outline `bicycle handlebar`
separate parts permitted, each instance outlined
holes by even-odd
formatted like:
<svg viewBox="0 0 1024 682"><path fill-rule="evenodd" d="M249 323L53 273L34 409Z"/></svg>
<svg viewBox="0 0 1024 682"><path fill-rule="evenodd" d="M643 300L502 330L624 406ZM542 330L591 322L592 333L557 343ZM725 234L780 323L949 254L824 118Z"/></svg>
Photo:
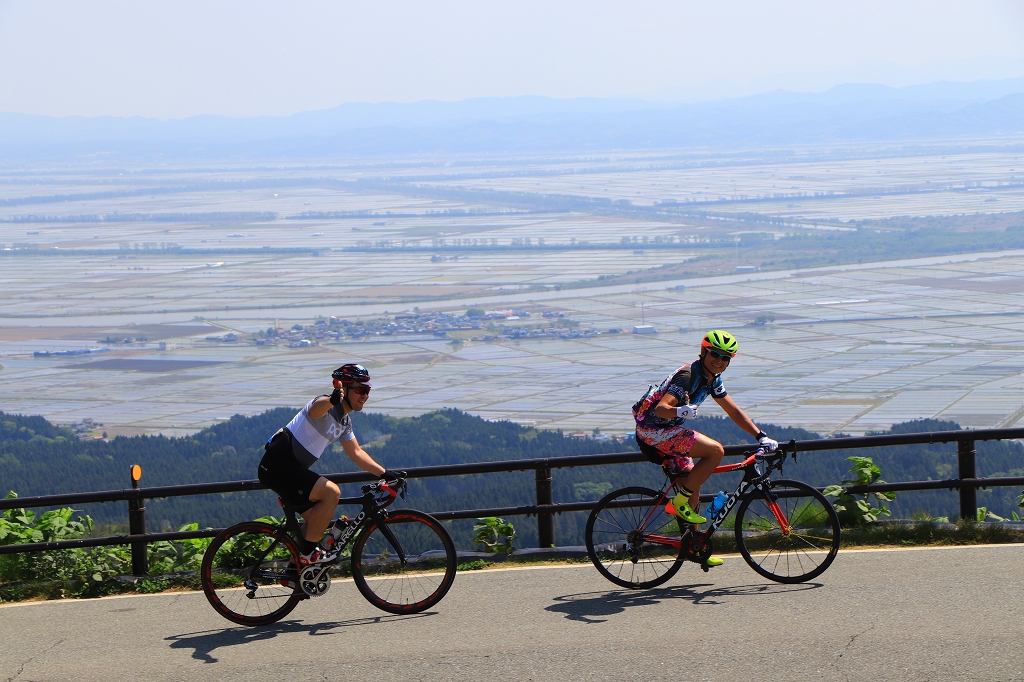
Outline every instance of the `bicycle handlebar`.
<svg viewBox="0 0 1024 682"><path fill-rule="evenodd" d="M407 471L394 471L396 477L390 480L386 480L382 479L372 483L362 485L361 488L364 496L371 496L376 498L380 508L386 507L393 503L400 494L404 500L407 488Z"/></svg>

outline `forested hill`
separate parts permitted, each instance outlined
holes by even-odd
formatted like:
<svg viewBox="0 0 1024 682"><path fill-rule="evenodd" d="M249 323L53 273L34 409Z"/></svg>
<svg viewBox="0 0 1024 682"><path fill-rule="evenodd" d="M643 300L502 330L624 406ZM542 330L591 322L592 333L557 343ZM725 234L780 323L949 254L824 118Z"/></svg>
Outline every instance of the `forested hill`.
<svg viewBox="0 0 1024 682"><path fill-rule="evenodd" d="M68 430L52 425L46 419L0 413L0 492L13 490L22 496L125 488L129 485L128 469L135 462L143 466L143 487L254 478L265 440L296 413L295 408L277 408L252 417L237 416L184 438L168 438L161 436L118 437L108 441L80 441ZM567 438L562 433L521 426L512 422L490 422L450 408L407 419L372 413L355 413L353 419L358 439L380 463L393 468L635 450L635 444ZM947 478L956 475L956 445L925 445L857 451L808 453L786 466L785 475L819 485L840 482L849 466L844 457L854 454L874 456L889 481ZM529 472L413 481L410 505L429 510L477 508L533 503L534 479ZM216 526L274 511L277 505L269 493L237 494L148 501L149 527L174 526L189 521ZM659 468L642 463L612 467L561 469L554 471L555 501L594 499L603 491L628 483L659 485ZM1019 443L978 443L981 476L1020 474L1024 469L1024 448ZM956 514L956 494L938 492L901 496L895 508L905 516L923 508L935 514ZM752 439L726 418L702 418L695 422L695 428L725 444L752 443ZM1007 516L1017 490L980 492L980 502ZM355 470L337 445L323 456L316 469L324 473ZM124 522L123 502L88 506L87 511L99 521ZM895 425L893 432L933 431L959 428L953 423L927 420ZM781 441L813 439L820 436L804 430L764 424L763 428ZM575 533L571 515L561 515L564 534ZM716 487L730 488L732 483L712 481ZM526 522L524 539L530 537L532 524Z"/></svg>
<svg viewBox="0 0 1024 682"><path fill-rule="evenodd" d="M237 416L186 437L140 436L80 441L70 430L53 425L41 417L0 414L0 489L14 490L23 496L124 488L129 484L128 473L131 464L142 464L144 487L255 478L257 465L267 438L294 416L296 408L276 408L252 417ZM509 421L491 422L451 408L411 418L395 418L375 413L353 413L354 428L361 443L385 465L394 468L513 459L562 456L635 450L635 444L567 438L562 433L521 426ZM751 438L726 419L700 419L700 430L726 443L751 442ZM338 446L328 451L316 468L323 473L355 470ZM814 438L818 435L799 429L774 429L779 438Z"/></svg>

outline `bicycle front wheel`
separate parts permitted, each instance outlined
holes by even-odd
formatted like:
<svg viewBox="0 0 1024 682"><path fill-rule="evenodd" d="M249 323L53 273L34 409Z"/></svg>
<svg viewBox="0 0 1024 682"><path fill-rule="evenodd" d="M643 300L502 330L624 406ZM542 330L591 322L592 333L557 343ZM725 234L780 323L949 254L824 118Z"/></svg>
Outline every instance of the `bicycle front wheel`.
<svg viewBox="0 0 1024 682"><path fill-rule="evenodd" d="M659 503L660 493L650 489L639 487L630 487L611 492L599 501L588 519L585 532L588 553L597 570L607 579L619 586L636 589L651 588L662 584L674 576L683 563L682 527L677 517L667 514Z"/></svg>
<svg viewBox="0 0 1024 682"><path fill-rule="evenodd" d="M835 559L840 543L840 528L838 516L829 501L816 489L801 482L789 480L778 480L771 483L772 494L777 497L776 504L771 504L761 491L754 489L744 498L738 507L735 528L736 541L743 558L761 576L780 583L799 583L815 578L826 570Z"/></svg>
<svg viewBox="0 0 1024 682"><path fill-rule="evenodd" d="M298 584L297 567L299 551L291 537L280 532L280 527L260 522L246 522L227 528L215 537L204 555L201 567L201 580L204 593L215 610L230 621L243 625L252 626L266 625L277 621L292 611L304 594Z"/></svg>
<svg viewBox="0 0 1024 682"><path fill-rule="evenodd" d="M437 604L449 590L455 578L457 558L454 544L449 534L440 522L425 513L413 510L398 510L390 513L385 521L372 521L359 533L352 551L352 571L355 584L364 597L373 605L389 613L400 614L419 613ZM404 564L399 558L396 549L382 531L383 524L392 533L405 556Z"/></svg>

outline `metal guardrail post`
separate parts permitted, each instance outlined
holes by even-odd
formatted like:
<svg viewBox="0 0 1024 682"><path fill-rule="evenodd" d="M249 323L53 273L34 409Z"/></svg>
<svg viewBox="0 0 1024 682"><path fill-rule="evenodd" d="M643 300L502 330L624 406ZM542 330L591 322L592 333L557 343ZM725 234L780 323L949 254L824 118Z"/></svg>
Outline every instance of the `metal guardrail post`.
<svg viewBox="0 0 1024 682"><path fill-rule="evenodd" d="M129 535L146 535L145 508L145 501L141 496L137 498L128 500L129 514ZM131 542L132 573L136 576L145 576L148 572L147 545L145 541ZM138 482L141 477L141 467L135 464L131 468L132 489L138 489Z"/></svg>
<svg viewBox="0 0 1024 682"><path fill-rule="evenodd" d="M976 479L976 457L975 440L959 440L958 445L958 479ZM964 486L959 489L960 507L960 516L964 519L975 520L977 515L977 489L972 486Z"/></svg>
<svg viewBox="0 0 1024 682"><path fill-rule="evenodd" d="M537 505L553 505L551 468L537 468L536 473L536 491ZM537 513L538 535L538 547L545 548L554 546L555 541L553 523L553 515L549 513Z"/></svg>

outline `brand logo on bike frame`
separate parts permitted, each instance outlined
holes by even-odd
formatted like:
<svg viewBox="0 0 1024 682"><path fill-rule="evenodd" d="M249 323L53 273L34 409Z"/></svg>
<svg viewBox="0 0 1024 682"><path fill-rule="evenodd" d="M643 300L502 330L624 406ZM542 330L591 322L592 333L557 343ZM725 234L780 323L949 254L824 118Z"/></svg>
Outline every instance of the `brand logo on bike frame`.
<svg viewBox="0 0 1024 682"><path fill-rule="evenodd" d="M763 492L764 488L763 483L743 480L740 483L735 492L729 495L724 506L712 521L711 525L708 530L711 532L717 530L735 504L748 488L752 485Z"/></svg>

